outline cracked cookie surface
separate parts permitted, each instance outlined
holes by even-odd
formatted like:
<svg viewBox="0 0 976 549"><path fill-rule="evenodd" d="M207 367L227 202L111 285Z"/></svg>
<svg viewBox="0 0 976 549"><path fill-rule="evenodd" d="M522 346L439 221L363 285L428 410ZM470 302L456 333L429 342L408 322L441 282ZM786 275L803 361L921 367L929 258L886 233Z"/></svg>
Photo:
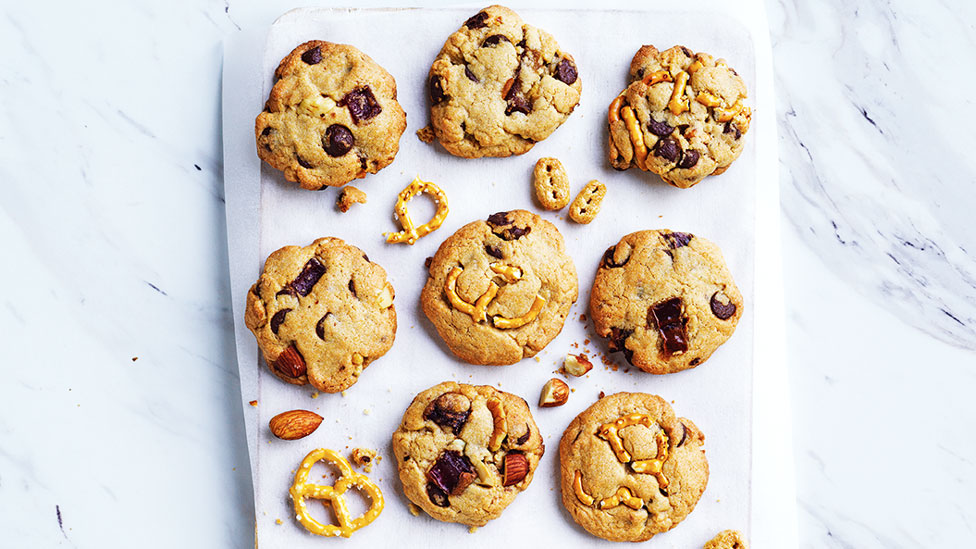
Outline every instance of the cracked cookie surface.
<svg viewBox="0 0 976 549"><path fill-rule="evenodd" d="M600 399L572 421L563 434L559 449L562 502L577 523L593 535L612 541L643 541L673 528L692 512L707 485L709 470L703 449L704 436L691 420L676 417L672 407L659 396L640 393L618 393Z"/></svg>
<svg viewBox="0 0 976 549"><path fill-rule="evenodd" d="M706 361L712 353L732 335L743 310L742 298L717 246L703 238L691 234L664 230L649 230L628 234L605 252L593 284L590 301L590 311L596 332L609 340L609 351L622 351L630 363L650 373L665 374L692 368Z"/></svg>
<svg viewBox="0 0 976 549"><path fill-rule="evenodd" d="M554 38L546 32L527 24L511 9L495 5L484 9L467 20L460 30L450 36L432 65L428 77L428 90L431 103L431 122L436 137L449 153L466 158L511 156L526 153L535 143L545 139L566 120L580 100L581 82L573 56L560 49Z"/></svg>
<svg viewBox="0 0 976 549"><path fill-rule="evenodd" d="M297 182L305 189L316 190L328 186L339 186L378 171L392 162L398 151L400 137L406 127L405 114L398 102L395 80L387 71L355 47L316 40L301 44L281 61L275 73L275 83L263 110L254 121L258 156L273 167L282 171L286 179Z"/></svg>
<svg viewBox="0 0 976 549"><path fill-rule="evenodd" d="M392 445L405 494L411 501L437 520L480 526L499 516L531 482L536 468L545 450L543 439L533 419L528 405L522 398L490 387L445 382L419 393L405 411L401 425L393 434Z"/></svg>
<svg viewBox="0 0 976 549"><path fill-rule="evenodd" d="M421 294L421 304L424 312L452 352L460 359L473 364L500 365L514 363L538 353L560 332L571 307L578 297L577 275L572 259L567 253L562 236L555 226L533 213L523 210L495 213L483 221L475 221L464 226L442 243L430 262L427 281Z"/></svg>
<svg viewBox="0 0 976 549"><path fill-rule="evenodd" d="M245 311L245 323L255 336L266 362L273 373L286 382L301 385L310 383L320 391L332 393L341 391L353 385L367 366L390 349L394 341L397 327L393 286L387 281L385 269L369 260L365 253L337 238L325 237L305 247L287 246L274 252L268 257L261 275L248 293Z"/></svg>
<svg viewBox="0 0 976 549"><path fill-rule="evenodd" d="M614 168L623 170L633 167L654 173L673 186L686 189L698 183L707 176L722 174L742 152L745 134L749 128L752 112L744 103L748 94L743 79L722 59L717 60L707 53L695 53L682 46L676 46L662 52L646 44L635 54L630 67L630 84L610 105L608 114L609 136L609 161Z"/></svg>

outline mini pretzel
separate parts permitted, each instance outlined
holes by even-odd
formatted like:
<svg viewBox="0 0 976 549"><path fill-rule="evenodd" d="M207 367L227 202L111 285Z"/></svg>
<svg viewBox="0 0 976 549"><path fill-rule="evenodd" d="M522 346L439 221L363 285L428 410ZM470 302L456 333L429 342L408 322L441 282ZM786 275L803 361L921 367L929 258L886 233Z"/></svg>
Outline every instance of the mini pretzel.
<svg viewBox="0 0 976 549"><path fill-rule="evenodd" d="M642 474L650 474L656 477L660 489L668 488L669 480L664 475L662 471L664 461L668 459L668 442L667 437L663 431L658 431L655 436L657 447L657 454L655 458L651 459L635 461L631 463L631 467L634 472Z"/></svg>
<svg viewBox="0 0 976 549"><path fill-rule="evenodd" d="M731 107L725 108L716 108L714 112L716 120L720 122L727 122L732 120L736 115L745 110L740 98Z"/></svg>
<svg viewBox="0 0 976 549"><path fill-rule="evenodd" d="M608 122L611 124L620 120L619 116L620 112L624 99L624 95L619 95L612 101L609 107L608 112Z"/></svg>
<svg viewBox="0 0 976 549"><path fill-rule="evenodd" d="M622 463L627 463L631 461L631 455L624 449L618 431L626 427L636 425L643 425L650 428L654 423L649 416L641 414L631 414L619 418L614 422L601 425L597 432L597 436L607 441L610 445L618 460Z"/></svg>
<svg viewBox="0 0 976 549"><path fill-rule="evenodd" d="M576 470L573 486L575 494L580 501L586 505L592 505L595 500L593 497L586 493L581 484L582 476L581 471Z"/></svg>
<svg viewBox="0 0 976 549"><path fill-rule="evenodd" d="M502 329L511 329L518 328L533 321L537 316L547 301L538 294L529 309L525 314L520 317L512 318L508 318L497 316L492 318L493 325L497 328Z"/></svg>
<svg viewBox="0 0 976 549"><path fill-rule="evenodd" d="M436 184L420 180L416 177L398 196L394 211L395 218L401 225L403 230L393 233L384 233L387 243L405 243L412 245L420 238L439 228L445 219L449 210L446 195ZM425 193L430 195L437 208L436 212L429 222L415 227L406 206L407 202L420 193Z"/></svg>
<svg viewBox="0 0 976 549"><path fill-rule="evenodd" d="M673 79L669 72L665 70L659 70L645 76L642 80L643 83L649 86L651 86L660 82L672 82Z"/></svg>
<svg viewBox="0 0 976 549"><path fill-rule="evenodd" d="M295 476L294 482L289 491L292 498L297 519L311 533L323 536L342 536L348 538L355 531L369 524L379 516L384 506L383 496L378 486L367 477L354 471L348 462L339 453L329 449L316 449L309 453L303 460ZM341 474L333 486L325 486L308 483L308 476L313 465L320 460L337 466ZM370 508L361 515L351 520L347 506L343 496L350 487L358 487L370 500ZM324 499L323 504L331 505L339 525L324 525L309 515L305 498Z"/></svg>
<svg viewBox="0 0 976 549"><path fill-rule="evenodd" d="M517 267L510 266L497 263L492 263L488 266L493 272L502 276L508 284L516 282L522 278L522 271Z"/></svg>
<svg viewBox="0 0 976 549"><path fill-rule="evenodd" d="M613 496L602 500L599 502L597 507L602 510L608 509L623 504L635 510L640 509L644 504L643 500L633 495L627 487L620 487Z"/></svg>
<svg viewBox="0 0 976 549"><path fill-rule="evenodd" d="M690 109L686 96L684 98L685 89L690 76L688 73L683 71L677 75L671 97L667 106L673 115L678 115Z"/></svg>
<svg viewBox="0 0 976 549"><path fill-rule="evenodd" d="M501 446L502 442L507 435L508 427L507 416L501 400L496 397L493 397L487 401L486 406L492 414L493 420L493 430L488 443L488 449L493 452L498 450Z"/></svg>
<svg viewBox="0 0 976 549"><path fill-rule="evenodd" d="M471 316L475 323L486 321L486 311L488 305L494 298L497 293L499 288L497 284L491 281L487 291L478 298L474 304L466 302L457 292L457 279L463 271L463 268L455 266L446 278L445 287L445 292L452 307Z"/></svg>
<svg viewBox="0 0 976 549"><path fill-rule="evenodd" d="M700 92L696 98L696 101L708 107L720 107L722 104L722 100L718 97L714 95L707 92Z"/></svg>
<svg viewBox="0 0 976 549"><path fill-rule="evenodd" d="M634 158L635 162L640 169L645 170L645 159L647 155L647 150L640 127L632 108L630 106L626 106L621 109L620 114L624 120L627 129L634 147Z"/></svg>

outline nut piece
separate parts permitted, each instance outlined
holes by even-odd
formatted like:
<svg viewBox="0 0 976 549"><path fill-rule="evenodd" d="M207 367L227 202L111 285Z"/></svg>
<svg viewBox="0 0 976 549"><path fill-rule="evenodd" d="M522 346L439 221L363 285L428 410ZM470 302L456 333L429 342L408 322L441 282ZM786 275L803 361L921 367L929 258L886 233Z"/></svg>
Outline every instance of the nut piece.
<svg viewBox="0 0 976 549"><path fill-rule="evenodd" d="M583 375L590 371L593 367L593 365L585 354L579 354L577 355L569 354L565 357L564 364L564 370L569 374L578 377Z"/></svg>
<svg viewBox="0 0 976 549"><path fill-rule="evenodd" d="M561 406L567 402L569 395L569 386L563 381L556 378L552 378L543 386L539 403L539 407L550 407Z"/></svg>
<svg viewBox="0 0 976 549"><path fill-rule="evenodd" d="M378 463L383 457L377 455L376 451L364 448L355 448L350 455L352 463L361 468L367 473L371 472L372 467L374 463Z"/></svg>
<svg viewBox="0 0 976 549"><path fill-rule="evenodd" d="M303 358L294 345L287 348L278 356L273 365L276 371L287 377L294 378L298 378L306 374L306 364Z"/></svg>
<svg viewBox="0 0 976 549"><path fill-rule="evenodd" d="M561 162L557 158L545 157L538 160L534 168L533 177L535 195L540 205L547 210L559 210L565 207L570 201L570 185L567 173Z"/></svg>
<svg viewBox="0 0 976 549"><path fill-rule="evenodd" d="M272 418L269 423L270 430L275 437L284 440L294 440L303 438L309 435L317 429L323 420L323 418L313 412L305 410L291 410L277 415Z"/></svg>
<svg viewBox="0 0 976 549"><path fill-rule="evenodd" d="M356 203L365 204L367 201L367 196L365 192L353 186L345 186L342 190L337 200L337 208L344 213L348 211L352 205Z"/></svg>
<svg viewBox="0 0 976 549"><path fill-rule="evenodd" d="M505 455L503 474L503 486L507 487L521 482L526 477L528 470L528 461L524 454L517 452L510 452Z"/></svg>
<svg viewBox="0 0 976 549"><path fill-rule="evenodd" d="M600 210L601 204L606 194L607 190L605 185L597 180L592 180L587 183L574 200L570 206L569 215L570 219L581 224L589 224L596 216Z"/></svg>

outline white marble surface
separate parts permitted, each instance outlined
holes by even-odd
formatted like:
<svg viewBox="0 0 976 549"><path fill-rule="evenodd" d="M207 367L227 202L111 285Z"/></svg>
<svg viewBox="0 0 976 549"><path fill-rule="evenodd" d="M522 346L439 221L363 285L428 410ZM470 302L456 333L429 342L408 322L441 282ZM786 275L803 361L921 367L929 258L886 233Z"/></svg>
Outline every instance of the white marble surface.
<svg viewBox="0 0 976 549"><path fill-rule="evenodd" d="M0 386L0 547L248 547L252 544L251 492L234 358L226 265L219 113L221 40L241 27L266 24L294 2L96 2L82 3L4 3L0 14L0 182L0 236L2 240L0 330L5 349ZM973 141L965 123L972 119L976 6L970 2L767 1L779 93L785 274L801 545L805 547L961 547L973 545L976 513L976 409L971 396L976 377L976 290L975 233L967 228L975 197Z"/></svg>

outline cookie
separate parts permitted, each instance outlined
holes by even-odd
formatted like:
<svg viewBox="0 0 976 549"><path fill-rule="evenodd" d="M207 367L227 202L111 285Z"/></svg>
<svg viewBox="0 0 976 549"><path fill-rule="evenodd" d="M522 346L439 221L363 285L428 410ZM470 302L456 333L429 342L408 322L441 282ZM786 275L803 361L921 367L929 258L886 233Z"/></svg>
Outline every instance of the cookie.
<svg viewBox="0 0 976 549"><path fill-rule="evenodd" d="M708 479L708 464L703 449L704 435L690 420L676 417L671 406L658 396L640 393L618 393L599 400L575 418L565 430L559 446L561 491L563 504L575 521L593 535L612 541L645 541L678 525L694 508L705 489Z"/></svg>
<svg viewBox="0 0 976 549"><path fill-rule="evenodd" d="M718 534L711 540L706 543L703 549L749 549L749 546L742 534L734 530L724 530Z"/></svg>
<svg viewBox="0 0 976 549"><path fill-rule="evenodd" d="M653 374L666 374L694 367L706 361L712 353L732 335L743 310L742 298L717 246L705 239L691 234L664 230L647 230L629 234L605 252L593 283L590 302L590 311L596 333L609 339L610 352L622 351L631 364Z"/></svg>
<svg viewBox="0 0 976 549"><path fill-rule="evenodd" d="M592 180L586 184L574 200L570 207L569 214L569 218L575 222L581 224L587 224L593 221L599 212L607 191L606 186L597 180Z"/></svg>
<svg viewBox="0 0 976 549"><path fill-rule="evenodd" d="M328 186L339 186L378 171L392 162L399 149L399 139L406 127L405 114L398 102L395 80L387 71L355 47L322 41L309 41L299 46L281 61L275 73L275 82L263 112L258 115L254 126L259 158L283 173L286 179L297 182L305 189L316 190Z"/></svg>
<svg viewBox="0 0 976 549"><path fill-rule="evenodd" d="M537 142L544 140L568 118L580 100L581 83L573 56L561 49L550 34L527 24L512 10L496 5L484 9L468 19L460 29L449 37L433 63L428 75L428 88L431 105L431 123L436 137L447 151L456 156L468 158L511 156L525 153Z"/></svg>
<svg viewBox="0 0 976 549"><path fill-rule="evenodd" d="M392 445L405 495L411 501L437 520L480 526L499 516L518 494L526 489L545 450L543 439L533 419L527 404L522 398L490 387L445 382L419 393L406 410L401 425L393 434Z"/></svg>
<svg viewBox="0 0 976 549"><path fill-rule="evenodd" d="M707 176L722 174L742 152L745 134L749 129L751 110L744 105L748 93L743 80L722 58L717 60L707 53L695 53L682 46L676 46L662 52L646 44L634 55L630 70L631 84L611 103L608 114L609 134L609 161L614 168L622 170L633 166L656 174L673 186L686 189L698 183Z"/></svg>
<svg viewBox="0 0 976 549"><path fill-rule="evenodd" d="M365 253L337 238L320 238L306 247L286 246L269 255L258 281L248 291L244 322L254 334L264 357L272 372L286 382L299 385L310 383L318 390L331 393L342 391L354 384L367 366L388 351L393 344L397 327L393 286L387 281L385 269L369 260Z"/></svg>
<svg viewBox="0 0 976 549"><path fill-rule="evenodd" d="M562 236L553 224L524 209L492 214L487 220L468 223L443 242L431 260L428 269L429 276L421 294L422 309L452 352L460 359L473 364L495 365L510 364L538 353L560 332L571 307L578 297L577 275L573 261L567 253Z"/></svg>
<svg viewBox="0 0 976 549"><path fill-rule="evenodd" d="M563 165L558 159L546 157L538 159L533 172L533 186L536 199L544 209L553 211L562 209L570 202L570 185L567 173Z"/></svg>

